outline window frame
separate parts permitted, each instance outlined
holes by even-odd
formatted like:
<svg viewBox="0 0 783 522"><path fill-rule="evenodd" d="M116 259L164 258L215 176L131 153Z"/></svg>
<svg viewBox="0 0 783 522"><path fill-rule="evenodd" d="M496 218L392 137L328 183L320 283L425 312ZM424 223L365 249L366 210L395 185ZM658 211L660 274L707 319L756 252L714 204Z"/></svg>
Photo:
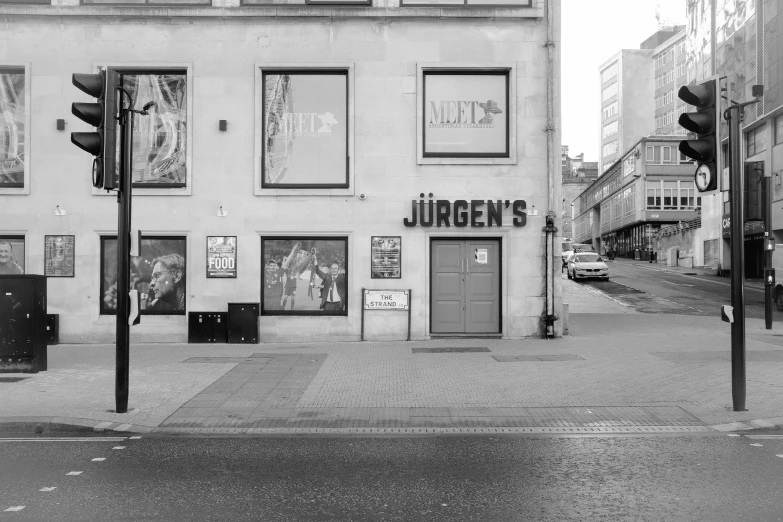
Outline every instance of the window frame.
<svg viewBox="0 0 783 522"><path fill-rule="evenodd" d="M287 74L295 75L345 76L345 113L344 117L346 124L345 149L346 156L345 161L346 172L343 183L335 183L294 184L290 183L266 183L265 178L264 146L260 146L261 153L260 162L260 175L261 189L288 189L292 190L305 189L344 189L349 187L351 170L349 150L350 137L353 123L350 117L349 96L349 71L345 69L283 69L277 70L267 69L261 73L261 119L260 123L261 143L266 139L264 121L265 95L266 91L264 83L267 76Z"/></svg>
<svg viewBox="0 0 783 522"><path fill-rule="evenodd" d="M783 115L778 115L775 119L773 123L774 139L774 146L778 145L783 144Z"/></svg>
<svg viewBox="0 0 783 522"><path fill-rule="evenodd" d="M350 235L315 235L305 233L301 235L292 234L278 235L260 234L260 256L259 261L260 265L259 290L259 316L297 316L320 317L348 317L351 308L350 290L351 284L349 267L351 262L350 241ZM344 310L326 312L322 310L317 312L304 310L279 310L265 311L264 306L264 296L265 252L266 246L264 241L284 241L282 240L297 241L344 241L345 247L345 278L346 290Z"/></svg>
<svg viewBox="0 0 783 522"><path fill-rule="evenodd" d="M254 94L255 98L254 121L254 169L253 192L254 196L352 196L355 192L355 101L356 97L355 80L355 67L353 62L278 62L274 63L266 62L255 62L254 66L255 70L255 81ZM263 93L264 89L263 78L265 72L278 73L282 71L311 71L320 70L327 71L346 70L348 99L347 109L348 117L348 141L347 186L340 188L307 188L303 186L295 188L262 187L263 171Z"/></svg>
<svg viewBox="0 0 783 522"><path fill-rule="evenodd" d="M184 309L181 311L173 311L161 310L157 311L139 310L140 315L153 316L186 316L188 309L188 291L190 284L191 271L189 265L189 248L187 235L166 235L157 234L153 235L142 235L142 240L180 240L184 241L185 289L185 298ZM117 316L117 309L108 309L103 299L105 292L104 282L105 267L104 263L105 257L105 247L107 239L117 241L117 233L113 234L103 234L99 235L99 252L100 262L98 278L99 278L99 316Z"/></svg>
<svg viewBox="0 0 783 522"><path fill-rule="evenodd" d="M23 170L24 168L22 186L0 185L0 195L30 195L31 160L32 146L31 140L32 138L31 132L32 116L31 103L32 99L31 92L31 62L7 61L0 62L0 63L0 71L23 70L25 80L24 85L24 100L25 106L24 123L25 127L24 134L24 145L25 143Z"/></svg>
<svg viewBox="0 0 783 522"><path fill-rule="evenodd" d="M115 7L113 6L122 7L186 7L190 8L197 7L212 7L213 5L212 0L207 0L207 3L202 2L196 3L170 2L172 1L151 2L150 0L144 0L141 2L129 2L125 1L115 2L92 2L85 0L79 0L79 5L85 5L102 7L104 6Z"/></svg>
<svg viewBox="0 0 783 522"><path fill-rule="evenodd" d="M516 62L482 63L447 62L424 62L417 64L417 86L416 91L417 109L416 113L417 139L417 164L422 165L455 164L490 165L517 163L517 123ZM430 153L424 154L426 95L424 87L424 74L447 75L506 75L506 105L508 109L508 116L506 120L506 155L500 155L496 153Z"/></svg>
<svg viewBox="0 0 783 522"><path fill-rule="evenodd" d="M186 169L186 181L185 186L173 186L166 188L165 185L157 184L133 185L133 195L162 196L192 196L193 170L193 137L194 127L193 64L180 62L162 63L119 63L105 62L93 64L93 73L97 73L102 67L124 74L185 73L187 86L186 101L186 116L187 120L185 161ZM108 191L98 188L92 187L92 196L116 197L116 191ZM141 109L137 102L137 109Z"/></svg>

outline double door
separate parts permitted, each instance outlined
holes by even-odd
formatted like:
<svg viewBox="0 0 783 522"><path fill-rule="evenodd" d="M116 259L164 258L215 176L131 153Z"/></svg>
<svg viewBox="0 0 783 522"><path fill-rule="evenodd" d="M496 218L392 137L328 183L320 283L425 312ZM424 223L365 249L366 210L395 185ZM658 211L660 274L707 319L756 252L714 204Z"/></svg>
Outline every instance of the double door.
<svg viewBox="0 0 783 522"><path fill-rule="evenodd" d="M500 333L500 244L498 239L432 239L431 252L431 333L471 334Z"/></svg>

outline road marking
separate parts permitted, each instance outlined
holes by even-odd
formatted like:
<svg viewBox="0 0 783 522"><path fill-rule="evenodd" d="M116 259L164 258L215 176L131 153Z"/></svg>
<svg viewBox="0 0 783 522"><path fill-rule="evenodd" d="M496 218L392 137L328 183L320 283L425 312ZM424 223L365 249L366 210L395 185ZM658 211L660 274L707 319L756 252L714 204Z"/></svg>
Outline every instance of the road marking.
<svg viewBox="0 0 783 522"><path fill-rule="evenodd" d="M762 447L763 445L759 443L754 443L750 444L750 446Z"/></svg>
<svg viewBox="0 0 783 522"><path fill-rule="evenodd" d="M741 435L737 434L728 434L729 437L738 437Z"/></svg>
<svg viewBox="0 0 783 522"><path fill-rule="evenodd" d="M44 487L39 490L39 491L44 492L48 492L53 491L57 488L55 487Z"/></svg>
<svg viewBox="0 0 783 522"><path fill-rule="evenodd" d="M90 437L60 438L49 438L31 437L29 438L0 438L0 442L121 442L126 439L123 437Z"/></svg>
<svg viewBox="0 0 783 522"><path fill-rule="evenodd" d="M702 281L708 282L725 286L731 286L731 284L706 278L703 276L692 276L673 272L669 270L648 267L641 265L635 264L633 265L644 269L675 274L680 277L689 278L693 278ZM763 288L757 288L752 286L748 286L747 283L743 285L745 290L752 290L760 292L764 292L766 290Z"/></svg>
<svg viewBox="0 0 783 522"><path fill-rule="evenodd" d="M677 286L682 286L693 287L696 285L681 283L676 283L665 280L661 280L662 282Z"/></svg>
<svg viewBox="0 0 783 522"><path fill-rule="evenodd" d="M111 449L115 450L121 450L127 448L124 446L116 446Z"/></svg>
<svg viewBox="0 0 783 522"><path fill-rule="evenodd" d="M17 512L22 510L26 507L24 506L14 506L6 509L5 512Z"/></svg>
<svg viewBox="0 0 783 522"><path fill-rule="evenodd" d="M90 459L94 462L99 462L107 460L104 458L92 458L94 459Z"/></svg>
<svg viewBox="0 0 783 522"><path fill-rule="evenodd" d="M779 439L783 438L783 435L775 435L769 434L771 435L746 435L747 438L752 439Z"/></svg>
<svg viewBox="0 0 783 522"><path fill-rule="evenodd" d="M140 436L133 436L129 437L129 440L137 440L143 438Z"/></svg>
<svg viewBox="0 0 783 522"><path fill-rule="evenodd" d="M779 454L779 455L776 456L782 458L783 458L783 454Z"/></svg>
<svg viewBox="0 0 783 522"><path fill-rule="evenodd" d="M72 471L65 474L68 476L77 476L83 473L82 471Z"/></svg>

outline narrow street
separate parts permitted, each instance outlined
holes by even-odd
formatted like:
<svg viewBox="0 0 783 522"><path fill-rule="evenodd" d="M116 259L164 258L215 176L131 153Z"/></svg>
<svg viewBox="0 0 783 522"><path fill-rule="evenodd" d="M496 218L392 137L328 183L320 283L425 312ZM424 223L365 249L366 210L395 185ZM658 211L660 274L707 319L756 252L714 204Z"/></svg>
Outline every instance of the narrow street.
<svg viewBox="0 0 783 522"><path fill-rule="evenodd" d="M26 521L139 520L436 520L459 521L636 519L649 520L783 520L780 503L783 469L783 435L607 436L356 438L273 438L189 438L144 436L134 440L0 440L0 466L2 473L0 520Z"/></svg>
<svg viewBox="0 0 783 522"><path fill-rule="evenodd" d="M588 280L579 282L603 293L639 312L713 316L720 316L720 305L730 304L730 280L726 277L699 275L695 272L677 272L660 268L655 264L625 259L616 259L609 262L610 274L610 281ZM764 318L764 292L756 286L745 285L746 318ZM783 320L783 312L777 310L773 302L773 321Z"/></svg>

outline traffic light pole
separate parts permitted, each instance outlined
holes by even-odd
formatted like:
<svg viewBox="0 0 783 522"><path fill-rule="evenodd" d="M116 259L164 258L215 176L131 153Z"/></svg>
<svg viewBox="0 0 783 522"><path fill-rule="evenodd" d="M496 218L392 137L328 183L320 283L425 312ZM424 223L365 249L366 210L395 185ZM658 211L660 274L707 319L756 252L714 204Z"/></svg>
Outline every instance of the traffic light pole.
<svg viewBox="0 0 783 522"><path fill-rule="evenodd" d="M745 411L746 390L744 282L743 280L744 264L743 170L741 161L740 122L743 107L735 105L728 108L724 113L729 122L730 195L731 271L731 305L733 309L733 321L731 325L732 395L734 411Z"/></svg>
<svg viewBox="0 0 783 522"><path fill-rule="evenodd" d="M117 271L116 357L116 372L115 389L116 413L128 413L129 385L129 329L128 319L130 280L130 237L131 215L132 179L132 151L134 114L130 107L121 109L120 123L121 127L121 152L120 185L118 193L118 223L117 252L118 256Z"/></svg>
<svg viewBox="0 0 783 522"><path fill-rule="evenodd" d="M765 279L765 328L771 331L773 320L773 305L775 286L770 284L766 281L769 271L772 267L772 261L773 251L767 247L769 241L771 237L774 245L774 235L772 231L772 201L771 192L772 188L770 176L764 176L764 210L765 232L764 265L765 269L764 273Z"/></svg>

